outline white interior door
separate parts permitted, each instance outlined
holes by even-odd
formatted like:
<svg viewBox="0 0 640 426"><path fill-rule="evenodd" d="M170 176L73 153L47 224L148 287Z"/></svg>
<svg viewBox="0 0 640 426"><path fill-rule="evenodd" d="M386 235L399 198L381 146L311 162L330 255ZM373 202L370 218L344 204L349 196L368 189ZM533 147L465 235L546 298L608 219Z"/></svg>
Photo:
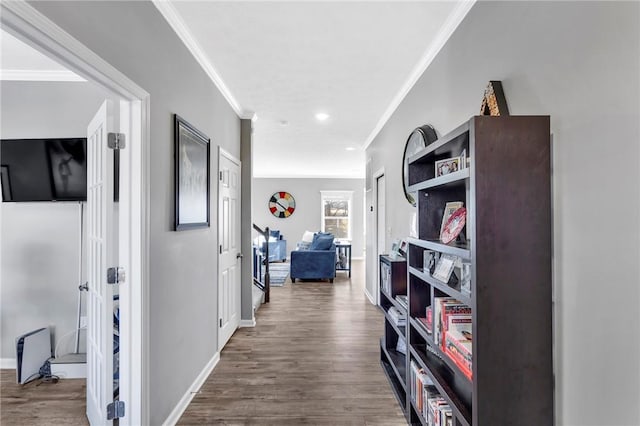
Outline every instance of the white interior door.
<svg viewBox="0 0 640 426"><path fill-rule="evenodd" d="M376 297L378 299L380 278L379 275L380 271L379 264L379 255L385 254L386 250L386 191L385 176L381 175L376 178L375 190L376 194L376 255L375 262L377 282L377 287Z"/></svg>
<svg viewBox="0 0 640 426"><path fill-rule="evenodd" d="M220 149L219 156L219 186L218 190L219 208L218 215L219 231L218 235L219 241L219 264L218 297L219 326L218 349L222 349L239 325L241 313L241 280L240 265L241 261L240 244L240 162Z"/></svg>
<svg viewBox="0 0 640 426"><path fill-rule="evenodd" d="M112 421L107 420L107 404L113 401L113 290L107 283L107 268L113 266L115 245L113 197L113 153L107 146L107 133L113 125L115 114L115 104L110 101L105 101L89 124L87 132L87 240L88 251L87 260L88 283L87 308L88 325L87 330L87 365L86 402L87 416L91 425L111 425Z"/></svg>

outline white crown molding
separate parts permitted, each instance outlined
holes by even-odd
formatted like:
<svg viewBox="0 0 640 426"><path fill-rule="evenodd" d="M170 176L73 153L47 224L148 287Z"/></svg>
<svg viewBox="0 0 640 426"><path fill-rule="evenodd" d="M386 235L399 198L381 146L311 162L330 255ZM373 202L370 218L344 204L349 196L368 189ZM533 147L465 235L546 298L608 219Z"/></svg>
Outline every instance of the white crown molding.
<svg viewBox="0 0 640 426"><path fill-rule="evenodd" d="M363 149L366 149L373 141L406 96L426 70L453 33L476 2L476 0L463 0L454 10L449 16L433 41L428 48L420 61L413 70L406 82L401 88L383 114L375 127L368 137L363 145Z"/></svg>
<svg viewBox="0 0 640 426"><path fill-rule="evenodd" d="M242 119L252 119L255 114L251 111L246 111L240 106L228 87L210 61L202 48L190 32L174 6L168 0L152 0L152 2L191 53L231 106L238 116Z"/></svg>
<svg viewBox="0 0 640 426"><path fill-rule="evenodd" d="M0 80L7 81L38 81L61 82L85 82L88 81L69 70L20 70L0 69Z"/></svg>
<svg viewBox="0 0 640 426"><path fill-rule="evenodd" d="M82 77L86 77L95 83L127 99L145 99L150 95L131 80L92 51L67 33L50 20L24 1L2 1L0 5L0 21L2 29L59 63L64 67ZM87 66L81 69L76 65L81 62ZM68 58L73 54L74 60Z"/></svg>

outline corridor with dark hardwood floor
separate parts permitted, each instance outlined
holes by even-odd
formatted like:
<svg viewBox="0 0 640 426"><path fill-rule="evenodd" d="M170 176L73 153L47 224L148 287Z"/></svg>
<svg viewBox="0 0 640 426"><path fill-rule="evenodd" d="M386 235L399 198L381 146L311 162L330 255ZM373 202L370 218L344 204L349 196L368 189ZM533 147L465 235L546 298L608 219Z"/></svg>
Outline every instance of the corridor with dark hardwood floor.
<svg viewBox="0 0 640 426"><path fill-rule="evenodd" d="M221 354L221 359L177 424L184 425L390 425L406 424L379 363L379 339L383 332L383 313L367 300L364 291L364 261L354 261L352 278L345 272L338 272L334 282L297 282L293 285L288 278L284 287L271 288L271 303L262 305L258 311L256 327L238 329ZM1 370L0 425L88 425L85 414L85 381L81 379L67 379L54 384L32 382L24 386L15 383L15 370Z"/></svg>
<svg viewBox="0 0 640 426"><path fill-rule="evenodd" d="M271 302L261 306L257 313L257 324L255 328L242 328L236 332L222 352L220 361L186 410L178 424L273 425L319 424L324 425L402 425L406 423L379 363L380 353L379 339L383 332L383 313L368 301L364 293L364 261L353 261L354 271L351 280L345 272L338 272L333 284L326 282L292 282L288 278L284 287L271 288Z"/></svg>

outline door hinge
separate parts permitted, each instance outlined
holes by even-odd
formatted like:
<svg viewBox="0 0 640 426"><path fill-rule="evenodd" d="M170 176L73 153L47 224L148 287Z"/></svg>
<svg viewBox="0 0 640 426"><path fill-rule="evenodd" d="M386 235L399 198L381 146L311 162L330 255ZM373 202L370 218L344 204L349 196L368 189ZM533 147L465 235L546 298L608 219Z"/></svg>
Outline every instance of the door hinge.
<svg viewBox="0 0 640 426"><path fill-rule="evenodd" d="M222 254L223 250L223 249L222 245L219 245L219 253Z"/></svg>
<svg viewBox="0 0 640 426"><path fill-rule="evenodd" d="M222 326L222 319L219 319L220 329Z"/></svg>
<svg viewBox="0 0 640 426"><path fill-rule="evenodd" d="M221 170L219 173L219 180L222 181L223 179L223 173Z"/></svg>
<svg viewBox="0 0 640 426"><path fill-rule="evenodd" d="M121 284L125 282L126 275L124 268L120 267L111 267L107 269L107 284Z"/></svg>
<svg viewBox="0 0 640 426"><path fill-rule="evenodd" d="M117 150L125 148L126 145L125 140L125 134L121 133L108 132L108 139L107 144L110 149L114 149Z"/></svg>
<svg viewBox="0 0 640 426"><path fill-rule="evenodd" d="M108 404L107 407L107 420L119 419L125 416L125 401L115 401Z"/></svg>

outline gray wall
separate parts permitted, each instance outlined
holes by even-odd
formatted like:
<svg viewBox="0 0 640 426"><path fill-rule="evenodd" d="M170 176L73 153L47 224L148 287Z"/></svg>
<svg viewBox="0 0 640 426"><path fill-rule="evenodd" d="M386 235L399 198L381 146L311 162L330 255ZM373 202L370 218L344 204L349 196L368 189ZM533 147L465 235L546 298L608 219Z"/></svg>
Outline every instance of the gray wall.
<svg viewBox="0 0 640 426"><path fill-rule="evenodd" d="M640 199L639 151L640 129L640 7L640 3L542 2L481 2L476 4L367 150L374 171L385 166L387 175L387 219L396 239L408 234L411 209L401 191L400 168L403 146L407 136L417 126L429 122L443 135L478 112L484 88L489 80L502 80L511 114L550 114L553 135L554 249L556 388L557 425L640 425L640 368L637 361L640 357L639 273ZM372 292L374 283L368 276L368 286Z"/></svg>
<svg viewBox="0 0 640 426"><path fill-rule="evenodd" d="M79 202L54 202L10 203L2 202L0 206L0 289L1 359L15 359L15 337L25 332L44 326L52 326L54 348L63 335L75 330L76 324L78 287L80 283L78 273L80 258L78 243L80 229ZM1 95L0 100L0 134L3 139L85 137L87 125L105 98L105 93L91 83L65 82L29 82L1 81L0 86ZM60 347L60 354L73 350L73 336L66 336Z"/></svg>
<svg viewBox="0 0 640 426"><path fill-rule="evenodd" d="M241 294L241 319L251 321L254 317L252 296L253 286L252 231L252 202L253 138L253 131L251 119L241 119L241 159L242 163L241 178L241 205L242 209L241 218L241 251L244 256L242 260L241 279L242 283Z"/></svg>
<svg viewBox="0 0 640 426"><path fill-rule="evenodd" d="M148 377L150 393L150 423L155 425L163 422L197 376L217 351L217 198L217 145L221 146L233 156L240 158L240 120L214 85L151 2L73 2L33 2L36 8L147 91L151 95L150 214L150 236L149 341ZM212 171L211 192L211 228L177 232L172 231L174 219L173 170L173 113L180 115L211 138Z"/></svg>
<svg viewBox="0 0 640 426"><path fill-rule="evenodd" d="M318 231L321 227L321 196L320 191L353 191L352 253L352 257L362 257L364 248L364 219L363 215L364 179L324 179L302 178L253 178L253 213L254 223L263 228L267 226L271 229L280 230L287 242L287 249L288 253L296 247L296 243L300 241L305 230ZM296 200L296 209L292 216L285 219L278 219L270 213L268 206L269 199L276 191L288 191ZM258 234L254 230L254 238Z"/></svg>

